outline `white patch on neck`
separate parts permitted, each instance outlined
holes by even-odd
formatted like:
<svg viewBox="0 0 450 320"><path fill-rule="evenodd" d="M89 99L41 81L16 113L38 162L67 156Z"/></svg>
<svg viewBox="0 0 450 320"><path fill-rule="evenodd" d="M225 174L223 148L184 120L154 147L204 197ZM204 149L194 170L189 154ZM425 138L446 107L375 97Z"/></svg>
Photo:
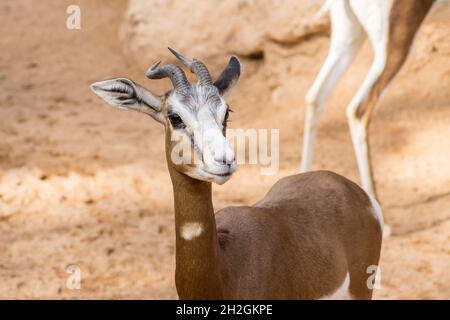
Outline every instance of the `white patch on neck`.
<svg viewBox="0 0 450 320"><path fill-rule="evenodd" d="M341 286L336 289L332 294L326 295L318 299L321 300L348 300L352 299L349 289L350 280L349 273L347 272L346 276Z"/></svg>
<svg viewBox="0 0 450 320"><path fill-rule="evenodd" d="M202 223L192 222L191 223L187 223L182 226L181 229L181 234L182 238L189 241L199 236L200 236L203 231Z"/></svg>

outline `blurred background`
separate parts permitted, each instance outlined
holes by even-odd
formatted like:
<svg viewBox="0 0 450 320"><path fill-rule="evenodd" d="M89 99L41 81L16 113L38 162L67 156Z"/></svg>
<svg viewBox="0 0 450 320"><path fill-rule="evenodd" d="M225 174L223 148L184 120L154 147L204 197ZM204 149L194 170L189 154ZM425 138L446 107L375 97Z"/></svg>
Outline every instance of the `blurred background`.
<svg viewBox="0 0 450 320"><path fill-rule="evenodd" d="M313 18L323 1L222 0L102 0L1 0L0 5L0 164L0 298L129 298L164 299L177 297L174 282L174 226L172 189L164 157L163 127L143 115L110 109L90 92L89 83L118 76L129 77L160 94L171 87L167 80L149 82L144 75L147 67L160 58L166 63L175 62L166 48L172 46L190 57L202 58L216 77L232 53L238 55L244 66L240 84L231 97L231 128L280 128L280 171L274 176L261 176L257 165L241 166L230 181L222 186L213 186L215 209L238 204L251 204L263 196L280 177L299 172L304 115L304 96L325 58L329 44L329 22L327 16L315 22ZM385 217L393 229L393 235L384 241L381 262L382 287L373 296L381 299L450 298L450 4L441 0L434 7L420 29L409 58L374 114L370 132L376 182ZM344 109L370 66L372 53L367 42L330 99L319 126L314 169L331 169L359 183L359 178ZM81 7L81 30L66 29L67 7L73 3ZM66 267L71 264L81 267L81 290L68 290Z"/></svg>

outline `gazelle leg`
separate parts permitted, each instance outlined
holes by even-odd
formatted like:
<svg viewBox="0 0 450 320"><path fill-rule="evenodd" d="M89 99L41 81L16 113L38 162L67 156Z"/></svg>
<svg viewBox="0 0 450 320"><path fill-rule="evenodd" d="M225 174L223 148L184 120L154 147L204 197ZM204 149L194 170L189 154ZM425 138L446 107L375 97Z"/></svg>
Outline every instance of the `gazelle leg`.
<svg viewBox="0 0 450 320"><path fill-rule="evenodd" d="M335 87L338 81L347 69L353 60L364 39L364 32L360 24L351 9L347 1L341 0L332 2L330 10L331 14L332 30L330 49L327 57L313 84L306 95L306 109L303 144L302 154L301 171L304 172L311 170L312 166L314 148L316 136L316 128L320 114L323 110L325 102Z"/></svg>
<svg viewBox="0 0 450 320"><path fill-rule="evenodd" d="M378 102L380 94L387 84L383 82L379 81L386 69L388 53L389 21L389 17L390 7L387 1L382 2L378 0L373 0L363 4L359 1L352 1L351 4L356 15L367 33L374 51L374 60L370 69L362 84L353 98L347 108L347 115L353 144L363 189L376 198L376 192L373 177L373 172L371 163L368 136L368 128L372 112L374 105ZM370 10L366 9L370 6Z"/></svg>
<svg viewBox="0 0 450 320"><path fill-rule="evenodd" d="M424 4L420 2L411 2L405 7L398 2L374 0L368 0L364 2L353 0L349 3L368 36L374 51L374 61L363 83L347 108L347 115L363 188L372 195L376 197L369 147L368 128L373 109L386 87L399 70L406 59L415 34L427 11L418 9Z"/></svg>
<svg viewBox="0 0 450 320"><path fill-rule="evenodd" d="M375 59L371 68L362 85L355 96L352 100L347 109L347 114L349 126L363 189L376 199L377 197L373 176L373 172L369 145L368 128L373 108L379 100L379 96L386 85L379 81L385 71L386 59L386 50L375 50ZM385 223L383 233L383 237L389 237L391 233L391 229L389 225Z"/></svg>
<svg viewBox="0 0 450 320"><path fill-rule="evenodd" d="M349 126L357 162L363 189L376 198L376 192L373 180L373 176L368 139L368 127L374 104L378 101L378 97L373 97L374 86L385 68L386 62L386 50L382 48L375 51L375 59L363 83L352 100L347 108L347 114ZM372 97L370 105L368 105L368 97Z"/></svg>
<svg viewBox="0 0 450 320"><path fill-rule="evenodd" d="M364 2L356 0L352 0L351 5L355 13L368 35L375 53L374 61L370 70L363 83L347 108L347 115L363 188L369 193L376 197L376 190L374 184L369 145L368 129L373 110L386 87L398 72L406 59L415 34L431 6L433 1L411 1L406 4L398 1L390 1L368 0ZM384 236L389 235L389 226L385 225Z"/></svg>
<svg viewBox="0 0 450 320"><path fill-rule="evenodd" d="M350 131L362 184L363 189L376 199L377 197L373 176L372 162L371 162L369 142L368 129L373 108L379 100L380 94L387 84L380 81L385 73L386 69L387 50L381 47L374 47L375 55L374 61L362 85L355 96L352 100L347 108L347 114ZM392 231L389 226L385 223L383 233L383 237L388 237Z"/></svg>
<svg viewBox="0 0 450 320"><path fill-rule="evenodd" d="M359 172L361 179L362 186L364 190L376 198L375 186L373 180L373 173L371 161L370 156L369 143L368 145L367 124L368 126L367 120L361 120L356 117L352 114L349 114L348 117L352 141L358 166Z"/></svg>

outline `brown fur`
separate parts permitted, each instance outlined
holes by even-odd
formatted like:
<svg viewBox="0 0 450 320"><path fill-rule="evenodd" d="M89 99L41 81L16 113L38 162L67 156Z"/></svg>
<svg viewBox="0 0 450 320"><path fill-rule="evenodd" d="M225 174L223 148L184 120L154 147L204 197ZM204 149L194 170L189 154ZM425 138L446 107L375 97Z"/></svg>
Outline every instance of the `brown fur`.
<svg viewBox="0 0 450 320"><path fill-rule="evenodd" d="M176 234L176 286L180 299L315 299L333 293L342 283L348 270L351 279L350 290L352 297L359 299L370 299L373 293L366 286L367 277L366 270L369 265L377 265L380 255L382 232L379 223L373 215L370 200L364 191L354 183L334 173L321 171L286 177L277 182L262 200L250 207L227 207L214 215L211 197L211 184L193 179L177 171L168 157L168 165L174 188ZM180 227L187 222L200 222L204 227L203 233L198 237L189 241L180 236ZM170 154L170 141L166 138L166 153Z"/></svg>
<svg viewBox="0 0 450 320"><path fill-rule="evenodd" d="M197 173L202 169L196 165L181 163L176 165L172 160L172 153L178 141L171 139L176 125L168 115L168 96L158 97L129 79L118 78L92 83L91 88L95 94L113 106L143 112L165 125L165 141L166 157L174 193L176 244L176 268L175 277L178 294L181 299L311 299L332 295L342 284L349 272L351 298L370 299L372 292L366 287L367 268L378 263L381 245L381 226L374 214L372 204L366 193L356 185L343 177L329 172L316 172L284 178L274 185L265 198L252 207L232 207L221 210L215 217L213 208L210 181L224 183L231 175L235 160L230 147L226 161L227 171L212 178ZM240 68L237 58L231 57L229 64L235 66L224 73L227 78L222 84L222 90L227 90L236 81ZM210 86L202 88L201 93L215 95L215 101L219 101L219 89ZM183 95L196 95L198 87L182 90ZM171 70L183 81L182 70L170 65ZM184 102L185 107L198 108L194 98L192 103ZM195 144L195 136L190 145L192 151ZM147 74L155 72L155 64ZM216 134L224 134L218 126ZM221 141L226 141L224 136L220 136ZM202 166L209 164L203 161Z"/></svg>

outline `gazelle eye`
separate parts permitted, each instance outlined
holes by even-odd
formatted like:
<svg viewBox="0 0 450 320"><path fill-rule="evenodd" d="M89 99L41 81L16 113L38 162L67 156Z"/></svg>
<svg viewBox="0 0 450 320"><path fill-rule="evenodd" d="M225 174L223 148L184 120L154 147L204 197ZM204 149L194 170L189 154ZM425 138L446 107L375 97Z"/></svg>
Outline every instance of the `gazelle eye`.
<svg viewBox="0 0 450 320"><path fill-rule="evenodd" d="M229 115L229 110L227 109L224 119L223 124L224 127L226 127L228 121Z"/></svg>
<svg viewBox="0 0 450 320"><path fill-rule="evenodd" d="M168 115L169 120L171 123L173 127L173 128L178 129L182 129L186 128L186 126L183 121L179 115L175 113L169 112Z"/></svg>
<svg viewBox="0 0 450 320"><path fill-rule="evenodd" d="M229 112L233 112L232 110L228 108L225 115L223 122L223 132L224 136L225 136L228 120L229 116Z"/></svg>

